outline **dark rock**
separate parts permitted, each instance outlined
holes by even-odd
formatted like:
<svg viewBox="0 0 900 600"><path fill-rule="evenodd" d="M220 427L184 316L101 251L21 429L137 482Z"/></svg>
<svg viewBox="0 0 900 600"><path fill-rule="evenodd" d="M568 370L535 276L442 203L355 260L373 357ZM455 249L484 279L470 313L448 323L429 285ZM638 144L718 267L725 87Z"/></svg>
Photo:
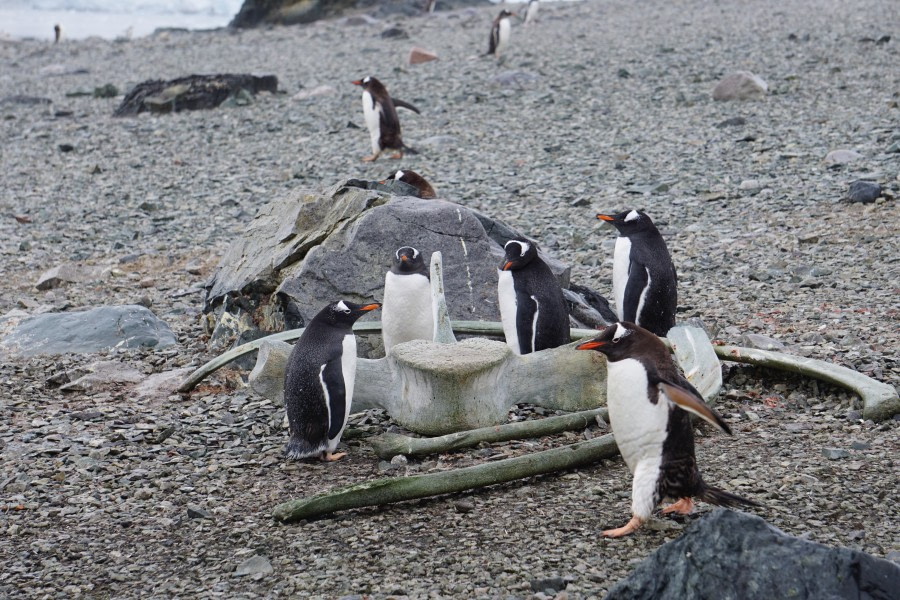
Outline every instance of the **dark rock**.
<svg viewBox="0 0 900 600"><path fill-rule="evenodd" d="M134 348L141 347L163 348L177 343L169 326L144 307L132 305L104 306L85 311L62 313L46 313L24 319L13 327L11 331L0 340L0 351L24 357L51 354L80 353L95 353L114 347Z"/></svg>
<svg viewBox="0 0 900 600"><path fill-rule="evenodd" d="M505 71L493 77L493 82L503 87L511 87L521 89L532 87L540 79L539 75L533 73L522 71Z"/></svg>
<svg viewBox="0 0 900 600"><path fill-rule="evenodd" d="M63 143L58 145L58 148L61 152L66 153L73 151L75 149L73 145L67 143Z"/></svg>
<svg viewBox="0 0 900 600"><path fill-rule="evenodd" d="M596 328L605 327L618 321L617 315L611 308L607 299L598 293L584 286L570 283L569 288L564 290L564 295L566 299L570 315L582 325L587 328Z"/></svg>
<svg viewBox="0 0 900 600"><path fill-rule="evenodd" d="M851 202L856 203L873 203L882 193L882 189L879 183L862 180L857 180L850 184L846 199Z"/></svg>
<svg viewBox="0 0 900 600"><path fill-rule="evenodd" d="M257 322L264 330L280 330L288 308L295 326L305 324L331 297L360 301L380 298L392 253L401 245L412 245L428 256L437 249L442 252L448 304L452 318L497 321L497 268L503 256L502 243L522 235L503 223L462 206L447 201L386 194L370 187L370 182L356 181L340 184L323 193L299 190L262 207L241 238L232 243L207 286L206 313L219 308L228 297L229 312L234 313L234 304L242 302L245 313L259 316L261 307L270 306L271 320ZM563 287L567 287L570 268L542 253Z"/></svg>
<svg viewBox="0 0 900 600"><path fill-rule="evenodd" d="M95 88L92 93L93 97L98 98L113 98L119 95L119 90L115 85L107 83L107 84Z"/></svg>
<svg viewBox="0 0 900 600"><path fill-rule="evenodd" d="M729 510L719 509L692 524L681 537L663 546L638 565L633 573L616 584L606 596L607 600L645 599L672 600L689 597L699 600L727 598L791 598L797 600L815 600L827 598L862 598L880 600L895 598L900 585L900 566L850 548L832 548L790 536L771 526L759 517Z"/></svg>
<svg viewBox="0 0 900 600"><path fill-rule="evenodd" d="M406 31L398 27L391 27L381 32L380 37L386 39L408 39L409 37Z"/></svg>
<svg viewBox="0 0 900 600"><path fill-rule="evenodd" d="M276 93L278 85L277 77L273 75L257 76L246 74L221 74L217 75L191 75L167 81L159 80L148 80L137 85L128 93L114 113L118 117L135 115L148 110L154 112L175 112L183 110L191 110L215 108L231 97L236 97L243 89L245 94L254 94L263 91Z"/></svg>
<svg viewBox="0 0 900 600"><path fill-rule="evenodd" d="M25 106L46 105L52 104L52 100L50 98L22 95L13 95L0 98L0 105L8 104L12 104Z"/></svg>
<svg viewBox="0 0 900 600"><path fill-rule="evenodd" d="M617 76L620 78L626 79L631 77L631 73L625 68L619 68L617 72Z"/></svg>
<svg viewBox="0 0 900 600"><path fill-rule="evenodd" d="M746 124L747 120L743 117L737 116L739 117L733 117L720 122L716 126L717 128L721 128L738 126L742 126Z"/></svg>
<svg viewBox="0 0 900 600"><path fill-rule="evenodd" d="M187 507L187 514L188 518L195 519L213 519L212 514L198 506L189 504Z"/></svg>
<svg viewBox="0 0 900 600"><path fill-rule="evenodd" d="M240 10L230 23L229 27L242 28L250 28L262 24L276 24L287 25L309 23L320 19L340 15L345 9L354 8L358 0L244 0Z"/></svg>
<svg viewBox="0 0 900 600"><path fill-rule="evenodd" d="M567 582L563 577L557 576L537 579L530 580L531 589L536 592L546 592L549 590L554 594L559 591L566 590Z"/></svg>

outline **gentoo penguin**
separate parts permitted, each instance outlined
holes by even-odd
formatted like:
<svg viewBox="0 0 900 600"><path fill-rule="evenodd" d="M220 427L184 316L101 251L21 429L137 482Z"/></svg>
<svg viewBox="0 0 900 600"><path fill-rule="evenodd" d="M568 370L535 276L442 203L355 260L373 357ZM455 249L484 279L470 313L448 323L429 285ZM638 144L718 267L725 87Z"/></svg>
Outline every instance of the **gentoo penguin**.
<svg viewBox="0 0 900 600"><path fill-rule="evenodd" d="M431 199L436 197L436 193L434 189L426 179L414 171L407 169L398 170L390 175L385 181L390 180L395 180L402 181L414 187L418 190L418 197L424 199Z"/></svg>
<svg viewBox="0 0 900 600"><path fill-rule="evenodd" d="M619 320L633 322L660 336L665 336L675 324L675 314L677 303L677 278L675 268L664 240L650 218L643 211L631 210L612 215L598 214L597 218L613 225L620 233L615 243L613 274L613 291Z"/></svg>
<svg viewBox="0 0 900 600"><path fill-rule="evenodd" d="M494 55L499 57L502 49L507 43L510 36L511 24L510 17L516 15L508 10L504 9L498 15L493 22L489 42L489 49L487 54Z"/></svg>
<svg viewBox="0 0 900 600"><path fill-rule="evenodd" d="M754 502L706 484L701 477L696 464L692 425L689 413L694 413L730 435L730 428L700 397L694 388L680 374L663 342L649 331L630 322L621 322L609 326L593 339L576 346L580 350L597 350L607 356L607 404L611 425L619 450L633 476L632 489L632 518L625 526L603 532L604 536L617 537L631 533L647 520L662 498L677 500L661 512L689 514L693 507L692 497L723 506L758 505Z"/></svg>
<svg viewBox="0 0 900 600"><path fill-rule="evenodd" d="M434 340L434 323L431 288L427 266L423 256L416 248L406 246L398 249L394 254L391 269L386 273L382 311L382 331L386 355L397 344L416 339Z"/></svg>
<svg viewBox="0 0 900 600"><path fill-rule="evenodd" d="M405 145L402 139L400 125L396 107L406 108L419 114L419 110L414 106L401 100L392 98L383 84L377 79L373 77L367 77L351 82L363 87L362 102L364 117L370 133L373 155L363 158L366 163L376 160L384 149L390 148L398 151L391 158L398 159L403 157L403 149L415 154L415 150Z"/></svg>
<svg viewBox="0 0 900 600"><path fill-rule="evenodd" d="M54 27L54 43L59 43L62 35L61 27L59 24L55 24Z"/></svg>
<svg viewBox="0 0 900 600"><path fill-rule="evenodd" d="M529 25L535 22L535 19L539 9L539 0L529 0L524 21L524 25Z"/></svg>
<svg viewBox="0 0 900 600"><path fill-rule="evenodd" d="M549 348L557 347L570 342L569 321L565 299L558 281L545 262L539 258L536 245L523 239L512 239L505 244L505 257L499 269L498 294L501 319L506 340L514 352L522 355Z"/></svg>
<svg viewBox="0 0 900 600"><path fill-rule="evenodd" d="M424 12L430 14L434 12L436 3L436 0L425 0L424 7Z"/></svg>
<svg viewBox="0 0 900 600"><path fill-rule="evenodd" d="M309 323L290 354L286 368L284 396L290 431L290 439L284 453L288 458L297 459L319 455L325 462L342 458L346 453L334 454L349 416L355 381L356 357L356 340L352 328L353 323L367 312L380 307L377 303L360 305L345 301L338 301L330 304L320 311Z"/></svg>

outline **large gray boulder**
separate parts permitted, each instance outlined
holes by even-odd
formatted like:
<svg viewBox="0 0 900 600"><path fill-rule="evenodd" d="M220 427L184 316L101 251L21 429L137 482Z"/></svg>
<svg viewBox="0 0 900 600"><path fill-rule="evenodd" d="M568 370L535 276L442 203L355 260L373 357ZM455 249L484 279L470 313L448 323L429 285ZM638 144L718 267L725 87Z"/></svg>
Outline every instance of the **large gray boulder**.
<svg viewBox="0 0 900 600"><path fill-rule="evenodd" d="M723 509L718 509L690 526L683 536L663 546L638 565L634 572L610 590L606 600L654 599L659 600L768 600L778 598L790 598L794 600L836 600L840 599L885 600L897 598L900 587L900 565L848 548L833 548L787 535L756 516Z"/></svg>
<svg viewBox="0 0 900 600"><path fill-rule="evenodd" d="M382 299L385 273L398 246L412 245L428 256L437 250L443 253L444 280L450 317L455 320L499 320L497 301L497 269L503 258L502 242L522 234L506 225L453 202L396 195L381 190L353 187L344 182L324 192L297 190L262 207L243 235L232 243L207 285L206 312L216 311L215 323L218 328L230 323L238 336L248 328L247 315L252 315L256 326L267 332L304 326L327 302L340 298L358 302ZM563 287L568 287L570 268L543 254Z"/></svg>
<svg viewBox="0 0 900 600"><path fill-rule="evenodd" d="M84 354L100 352L114 347L135 348L140 347L163 348L177 343L174 335L168 325L143 306L124 305L120 306L104 306L84 311L56 313L46 313L34 316L22 314L9 314L0 320L0 333L4 334L0 342L0 353L23 357L72 353Z"/></svg>

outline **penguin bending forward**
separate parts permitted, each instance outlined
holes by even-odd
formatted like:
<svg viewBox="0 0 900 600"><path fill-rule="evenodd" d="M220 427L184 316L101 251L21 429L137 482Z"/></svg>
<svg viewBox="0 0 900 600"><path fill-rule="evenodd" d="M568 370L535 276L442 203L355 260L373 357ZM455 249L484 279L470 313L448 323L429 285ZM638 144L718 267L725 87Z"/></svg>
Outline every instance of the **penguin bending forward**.
<svg viewBox="0 0 900 600"><path fill-rule="evenodd" d="M510 37L511 25L510 17L515 16L510 10L503 9L494 20L492 26L489 43L488 55L500 56L502 50L508 42Z"/></svg>
<svg viewBox="0 0 900 600"><path fill-rule="evenodd" d="M361 305L345 301L337 301L326 306L308 324L289 356L285 377L285 404L290 430L290 439L284 453L288 458L299 459L319 455L324 461L333 461L343 457L346 453L334 454L349 416L355 381L356 363L356 339L352 329L353 322L368 312L381 306L375 303Z"/></svg>
<svg viewBox="0 0 900 600"><path fill-rule="evenodd" d="M415 248L407 246L398 249L394 255L391 269L386 273L382 311L382 331L386 355L390 353L396 344L416 339L434 340L434 318L432 304L431 286L427 267L422 254Z"/></svg>
<svg viewBox="0 0 900 600"><path fill-rule="evenodd" d="M613 225L618 231L614 254L613 279L613 291L619 320L633 322L659 336L665 336L674 325L677 302L677 277L674 265L664 240L650 218L643 211L632 210L620 212L614 215L598 214L597 218Z"/></svg>
<svg viewBox="0 0 900 600"><path fill-rule="evenodd" d="M426 179L416 172L408 169L394 171L386 180L380 183L384 183L388 180L395 180L404 182L417 189L419 198L424 199L431 199L436 198L436 193L434 189Z"/></svg>
<svg viewBox="0 0 900 600"><path fill-rule="evenodd" d="M391 158L397 159L402 158L404 149L411 153L417 153L414 149L405 145L402 139L400 125L396 107L403 107L420 114L418 109L413 105L398 99L392 98L383 84L376 78L368 76L363 79L351 82L363 88L362 97L362 104L365 121L370 134L373 154L362 159L367 163L376 160L384 149L392 149L398 151Z"/></svg>
<svg viewBox="0 0 900 600"><path fill-rule="evenodd" d="M593 339L577 346L578 350L597 350L607 356L607 404L611 426L621 454L633 476L632 489L632 518L624 527L603 531L604 536L619 537L631 533L647 520L663 498L677 500L661 512L687 514L693 510L693 496L713 504L732 507L740 505L760 506L759 504L706 484L701 477L696 464L691 412L731 435L730 427L701 398L695 389L679 372L663 342L654 334L632 323L622 322L609 326Z"/></svg>
<svg viewBox="0 0 900 600"><path fill-rule="evenodd" d="M571 341L567 305L557 278L543 260L539 258L536 245L523 239L512 239L505 244L505 256L499 270L498 292L499 306L506 341L515 353L522 355L549 348L558 347Z"/></svg>

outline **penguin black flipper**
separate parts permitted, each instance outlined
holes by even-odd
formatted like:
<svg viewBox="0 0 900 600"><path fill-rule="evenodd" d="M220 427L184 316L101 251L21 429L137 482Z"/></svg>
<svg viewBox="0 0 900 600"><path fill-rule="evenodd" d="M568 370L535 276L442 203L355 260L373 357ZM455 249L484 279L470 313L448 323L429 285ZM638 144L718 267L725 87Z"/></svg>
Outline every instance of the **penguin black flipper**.
<svg viewBox="0 0 900 600"><path fill-rule="evenodd" d="M330 441L340 434L344 426L347 405L346 400L346 391L343 373L341 356L336 356L327 362L321 373L321 380L326 396L326 403L329 415L328 429L327 436Z"/></svg>
<svg viewBox="0 0 900 600"><path fill-rule="evenodd" d="M641 297L648 285L649 279L649 274L646 266L637 261L632 257L630 262L627 283L625 289L623 307L619 307L623 315L622 321L637 323L639 315L641 311Z"/></svg>
<svg viewBox="0 0 900 600"><path fill-rule="evenodd" d="M679 385L668 382L660 381L657 385L669 400L681 409L696 415L706 421L715 426L725 433L732 435L731 430L727 423L705 403L699 395Z"/></svg>
<svg viewBox="0 0 900 600"><path fill-rule="evenodd" d="M516 326L518 333L518 342L521 354L528 354L535 351L534 345L535 337L534 333L535 317L539 309L537 301L532 297L526 294L517 292L516 297L517 304L516 321Z"/></svg>
<svg viewBox="0 0 900 600"><path fill-rule="evenodd" d="M417 114L421 114L419 110L413 105L402 100L396 98L392 98L393 103L397 107L402 107L412 111Z"/></svg>

